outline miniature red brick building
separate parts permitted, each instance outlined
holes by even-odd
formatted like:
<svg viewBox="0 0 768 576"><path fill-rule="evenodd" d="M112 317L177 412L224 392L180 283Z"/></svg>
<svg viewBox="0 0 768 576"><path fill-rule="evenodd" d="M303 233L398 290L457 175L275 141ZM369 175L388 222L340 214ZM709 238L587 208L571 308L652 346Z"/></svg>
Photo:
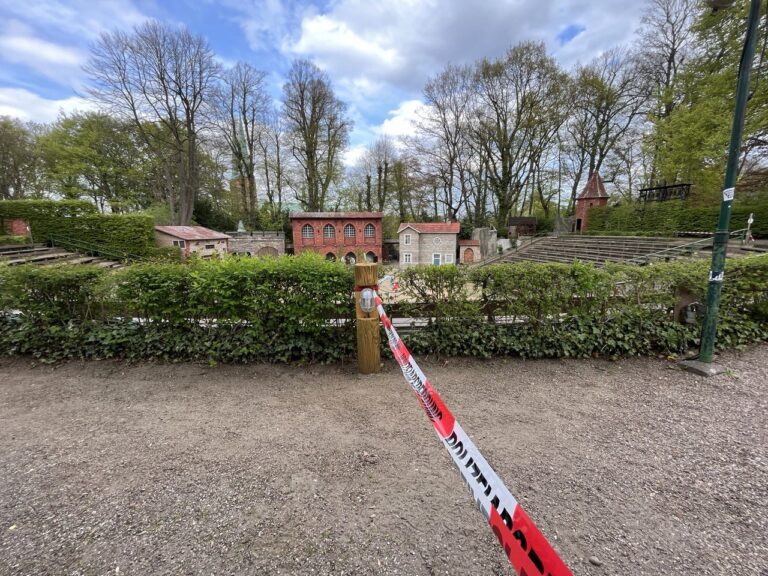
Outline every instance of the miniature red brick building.
<svg viewBox="0 0 768 576"><path fill-rule="evenodd" d="M30 229L27 221L23 219L11 219L3 221L2 233L15 236L30 236Z"/></svg>
<svg viewBox="0 0 768 576"><path fill-rule="evenodd" d="M343 258L346 262L353 262L362 257L369 261L375 262L382 260L382 224L383 212L298 212L290 214L292 226L294 253L298 254L305 251L312 251L320 254L329 259Z"/></svg>
<svg viewBox="0 0 768 576"><path fill-rule="evenodd" d="M604 183L598 172L594 172L590 177L581 193L576 200L574 232L585 232L588 228L588 218L589 208L596 206L606 206L608 202L609 196L606 192Z"/></svg>

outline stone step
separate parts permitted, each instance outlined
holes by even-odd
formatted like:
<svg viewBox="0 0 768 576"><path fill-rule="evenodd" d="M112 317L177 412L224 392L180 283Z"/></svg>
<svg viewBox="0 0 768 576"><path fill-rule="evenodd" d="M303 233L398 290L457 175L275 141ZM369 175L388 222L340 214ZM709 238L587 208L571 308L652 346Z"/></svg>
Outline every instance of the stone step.
<svg viewBox="0 0 768 576"><path fill-rule="evenodd" d="M3 247L0 251L0 260L9 259L14 259L29 255L42 254L49 253L52 249L43 245L35 245L37 246L23 247L18 246L12 247ZM62 249L54 249L58 251Z"/></svg>
<svg viewBox="0 0 768 576"><path fill-rule="evenodd" d="M10 266L29 264L37 264L52 261L58 261L69 258L76 255L76 254L63 251L48 251L42 254L33 255L28 257L16 258L7 260L5 263Z"/></svg>

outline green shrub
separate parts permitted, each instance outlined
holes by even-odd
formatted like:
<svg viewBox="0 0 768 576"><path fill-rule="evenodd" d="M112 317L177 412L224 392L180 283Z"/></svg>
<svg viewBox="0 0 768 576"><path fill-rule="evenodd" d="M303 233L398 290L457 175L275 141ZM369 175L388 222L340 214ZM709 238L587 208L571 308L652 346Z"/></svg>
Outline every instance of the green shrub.
<svg viewBox="0 0 768 576"><path fill-rule="evenodd" d="M189 264L151 262L134 265L113 273L87 267L8 268L0 272L0 306L5 312L0 323L0 349L6 353L29 353L51 362L69 357L225 361L303 361L326 362L349 357L354 343L353 269L312 254L274 259L238 259L196 261ZM333 319L346 320L338 325Z"/></svg>
<svg viewBox="0 0 768 576"><path fill-rule="evenodd" d="M25 244L30 242L29 238L25 236L7 235L0 235L0 245L12 245Z"/></svg>
<svg viewBox="0 0 768 576"><path fill-rule="evenodd" d="M283 362L327 362L345 359L353 353L355 343L352 269L313 254L273 259L194 260L190 263L148 262L113 271L90 267L7 267L0 270L0 354L29 354L46 361L74 358L105 358L191 360L214 362L276 361ZM640 267L613 265L600 270L579 262L572 265L520 263L469 269L455 266L415 266L403 272L400 286L419 303L393 306L392 314L426 319L425 326L404 332L404 339L415 354L465 355L483 357L514 354L529 358L677 354L696 344L701 327L680 325L672 314L682 292L704 303L708 268L705 261L681 261ZM722 350L768 339L768 255L728 261L720 311L717 346Z"/></svg>
<svg viewBox="0 0 768 576"><path fill-rule="evenodd" d="M415 354L467 355L483 357L498 355L520 355L533 358L601 355L614 356L657 353L668 354L680 353L697 344L701 326L683 326L672 315L681 291L704 303L706 296L708 265L703 261L680 261L646 266L613 265L601 270L585 264L542 264L525 262L476 268L462 274L447 267L412 267L403 276L402 287L409 294L424 294L425 307L403 306L404 315L428 317L426 327L404 333L404 339ZM768 256L729 260L719 317L718 345L721 349L739 347L768 338ZM461 301L469 294L473 302Z"/></svg>

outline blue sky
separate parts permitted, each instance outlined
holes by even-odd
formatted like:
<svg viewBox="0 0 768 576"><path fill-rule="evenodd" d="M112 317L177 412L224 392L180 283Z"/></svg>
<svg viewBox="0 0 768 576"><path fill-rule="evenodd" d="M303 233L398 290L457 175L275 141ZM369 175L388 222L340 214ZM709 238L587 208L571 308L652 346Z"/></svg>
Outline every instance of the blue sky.
<svg viewBox="0 0 768 576"><path fill-rule="evenodd" d="M585 62L616 45L630 42L638 26L643 3L620 0L565 1L533 0L196 0L0 0L0 114L44 122L53 121L59 112L93 107L84 96L88 81L82 70L91 44L103 30L128 29L150 18L185 26L206 37L224 66L242 59L267 72L271 93L279 99L283 77L294 57L310 58L328 73L339 96L348 103L355 125L347 161L352 161L366 145L384 133L395 137L409 132L421 105L421 87L447 63L470 63L482 57L499 57L508 47L522 40L542 40L565 68Z"/></svg>

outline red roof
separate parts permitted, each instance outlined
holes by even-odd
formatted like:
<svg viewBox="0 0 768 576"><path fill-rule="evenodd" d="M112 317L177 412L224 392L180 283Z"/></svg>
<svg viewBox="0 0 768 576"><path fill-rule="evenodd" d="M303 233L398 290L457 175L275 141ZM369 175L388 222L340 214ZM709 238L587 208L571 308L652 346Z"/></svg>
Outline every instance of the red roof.
<svg viewBox="0 0 768 576"><path fill-rule="evenodd" d="M590 177L581 193L577 199L602 198L608 198L609 196L607 193L602 179L598 172L594 172Z"/></svg>
<svg viewBox="0 0 768 576"><path fill-rule="evenodd" d="M458 243L459 246L480 246L480 241L478 240L474 240L471 239L467 240L459 240Z"/></svg>
<svg viewBox="0 0 768 576"><path fill-rule="evenodd" d="M425 233L434 234L438 233L453 234L458 234L460 231L460 225L457 221L450 223L403 223L399 225L398 234L407 228L411 228L419 233Z"/></svg>
<svg viewBox="0 0 768 576"><path fill-rule="evenodd" d="M230 239L231 237L223 233L211 230L201 226L154 226L156 231L185 240L207 240Z"/></svg>
<svg viewBox="0 0 768 576"><path fill-rule="evenodd" d="M383 218L384 212L351 212L290 212L290 219L297 219L301 218L306 219L357 219L379 219Z"/></svg>

